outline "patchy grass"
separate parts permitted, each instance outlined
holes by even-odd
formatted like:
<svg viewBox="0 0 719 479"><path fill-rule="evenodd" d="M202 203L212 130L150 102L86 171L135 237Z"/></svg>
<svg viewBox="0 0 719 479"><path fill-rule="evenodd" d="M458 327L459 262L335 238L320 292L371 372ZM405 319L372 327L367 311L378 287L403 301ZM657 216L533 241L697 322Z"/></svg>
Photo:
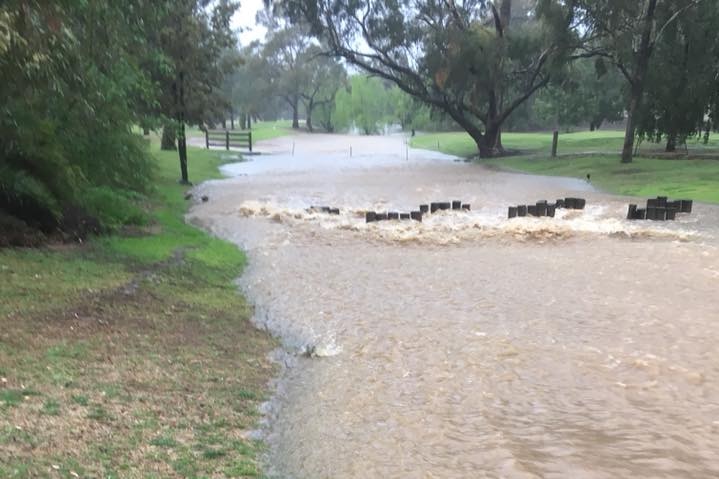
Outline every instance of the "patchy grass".
<svg viewBox="0 0 719 479"><path fill-rule="evenodd" d="M551 133L506 133L502 135L503 145L509 149L522 150L522 155L480 161L496 167L542 175L584 178L589 173L594 184L611 193L640 196L664 195L689 198L701 201L719 202L719 191L716 187L719 181L719 139L713 137L707 145L697 141L688 142L689 157L682 151L670 156L663 154L657 144L643 143L639 154L631 164L620 164L619 155L623 140L623 132L613 131L597 131L559 134L559 158L550 158L551 142ZM468 157L476 154L474 143L465 133L452 132L419 136L411 141L414 147L438 150L457 156Z"/></svg>
<svg viewBox="0 0 719 479"><path fill-rule="evenodd" d="M116 236L98 239L82 246L37 250L0 250L0 377L0 478L91 477L121 478L170 477L259 477L256 459L263 446L248 438L248 431L256 426L258 405L266 396L266 384L275 367L266 359L275 342L248 322L251 310L232 283L245 264L245 255L233 246L183 223L185 187L179 185L176 153L159 152L153 144L160 170L153 207L153 234L130 237ZM189 167L192 181L220 177L216 167L222 162L219 152L190 149Z"/></svg>

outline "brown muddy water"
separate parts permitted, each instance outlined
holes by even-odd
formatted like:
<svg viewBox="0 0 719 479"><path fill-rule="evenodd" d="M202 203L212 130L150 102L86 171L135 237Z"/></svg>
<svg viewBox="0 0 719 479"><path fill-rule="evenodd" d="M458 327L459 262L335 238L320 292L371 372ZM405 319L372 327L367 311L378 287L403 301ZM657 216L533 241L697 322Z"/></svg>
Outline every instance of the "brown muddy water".
<svg viewBox="0 0 719 479"><path fill-rule="evenodd" d="M250 263L239 284L256 307L256 322L283 338L285 368L267 412L265 438L269 445L266 461L269 477L308 479L339 478L652 478L719 477L719 208L695 203L694 213L669 224L624 221L628 199L598 193L583 181L503 173L434 153L407 149L401 137L365 138L319 135L290 138L259 145L274 153L225 167L230 179L206 183L199 188L211 201L194 206L188 219L247 249ZM364 223L364 209L409 211L421 203L456 200L472 203L472 212L445 212L427 217L424 222ZM585 211L562 212L555 218L505 220L507 205L583 195L588 203ZM340 207L340 216L306 212L310 204ZM310 349L313 358L299 354Z"/></svg>

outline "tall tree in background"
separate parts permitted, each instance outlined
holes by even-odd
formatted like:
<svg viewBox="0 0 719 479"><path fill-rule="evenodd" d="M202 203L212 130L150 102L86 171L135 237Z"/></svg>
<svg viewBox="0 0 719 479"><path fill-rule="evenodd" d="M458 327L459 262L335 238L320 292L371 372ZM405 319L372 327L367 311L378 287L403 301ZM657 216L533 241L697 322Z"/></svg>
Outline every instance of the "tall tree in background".
<svg viewBox="0 0 719 479"><path fill-rule="evenodd" d="M666 152L675 151L678 144L685 143L687 138L706 131L706 118L710 112L713 99L719 89L719 67L717 60L719 53L719 37L715 34L719 28L719 5L715 2L701 2L694 8L688 10L668 26L657 43L647 76L645 97L637 114L637 136L658 142L664 139Z"/></svg>
<svg viewBox="0 0 719 479"><path fill-rule="evenodd" d="M286 102L292 111L292 128L299 129L299 110L303 92L307 89L309 82L309 76L307 51L311 45L309 37L301 26L279 26L276 22L268 34L269 37L264 47L262 54L266 61L271 90Z"/></svg>
<svg viewBox="0 0 719 479"><path fill-rule="evenodd" d="M316 45L312 45L304 52L302 60L307 71L305 90L300 93L306 113L306 126L309 132L313 132L312 115L316 108L323 108L332 104L338 91L346 82L346 73L343 66L333 58L323 54L322 48ZM328 111L331 116L331 110L327 109L324 115L324 126L332 130L331 117L327 116Z"/></svg>
<svg viewBox="0 0 719 479"><path fill-rule="evenodd" d="M574 41L569 28L573 21L573 9L564 2L543 0L533 12L533 22L521 21L512 24L512 0L495 3L479 0L416 3L412 0L388 2L368 0L286 0L279 2L278 8L295 20L308 22L314 34L327 44L332 53L372 74L392 82L406 92L428 105L445 112L475 140L481 156L492 156L501 151L500 134L502 125L511 114L538 90L549 82L552 67L565 58ZM523 6L527 2L513 2Z"/></svg>
<svg viewBox="0 0 719 479"><path fill-rule="evenodd" d="M167 140L172 140L171 132L176 132L182 184L188 183L187 154L185 127L187 123L202 124L210 118L214 119L224 114L228 105L220 94L223 77L231 72L235 66L224 53L235 47L236 40L230 28L230 20L240 4L231 0L177 0L172 2L160 32L161 47L170 67L162 76L163 95L160 102L161 113L173 121L165 126L163 136Z"/></svg>
<svg viewBox="0 0 719 479"><path fill-rule="evenodd" d="M637 123L637 117L645 91L650 62L655 52L657 43L669 27L690 10L695 9L702 0L644 0L628 2L623 0L577 0L576 4L578 15L582 20L582 28L589 28L589 33L596 41L588 47L587 55L600 55L611 60L619 69L624 76L629 86L626 129L621 161L627 163L632 161Z"/></svg>

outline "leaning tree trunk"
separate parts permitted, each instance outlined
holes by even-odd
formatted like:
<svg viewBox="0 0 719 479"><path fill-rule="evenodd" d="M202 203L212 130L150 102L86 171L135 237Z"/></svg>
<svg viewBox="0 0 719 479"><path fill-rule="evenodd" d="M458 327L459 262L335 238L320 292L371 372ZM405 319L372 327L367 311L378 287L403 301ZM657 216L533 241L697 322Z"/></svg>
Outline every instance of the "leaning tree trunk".
<svg viewBox="0 0 719 479"><path fill-rule="evenodd" d="M644 89L645 79L653 46L651 37L654 25L656 5L658 0L648 0L646 14L644 18L644 22L641 40L636 57L636 62L634 72L632 76L630 88L631 93L623 148L621 160L622 163L632 163L634 145L636 130L636 115L639 109Z"/></svg>
<svg viewBox="0 0 719 479"><path fill-rule="evenodd" d="M176 151L176 129L174 125L170 124L163 125L161 140L161 150L167 150Z"/></svg>
<svg viewBox="0 0 719 479"><path fill-rule="evenodd" d="M665 149L665 152L675 152L676 150L677 141L677 137L676 133L671 133L667 135L667 141Z"/></svg>

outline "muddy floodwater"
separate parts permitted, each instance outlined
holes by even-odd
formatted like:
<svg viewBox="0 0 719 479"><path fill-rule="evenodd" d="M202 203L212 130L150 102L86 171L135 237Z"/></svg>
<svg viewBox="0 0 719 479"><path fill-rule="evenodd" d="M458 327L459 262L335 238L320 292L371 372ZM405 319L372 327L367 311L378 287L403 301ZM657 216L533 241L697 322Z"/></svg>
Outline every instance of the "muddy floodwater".
<svg viewBox="0 0 719 479"><path fill-rule="evenodd" d="M584 181L498 172L436 153L408 149L402 137L298 136L258 145L266 154L224 168L230 179L205 183L199 189L211 199L192 208L189 220L246 249L250 263L239 284L256 308L255 321L280 337L287 352L281 359L287 364L266 414L267 470L270 477L304 479L353 478L719 478L719 208L695 203L693 213L665 223L624 220L629 199L599 193ZM363 210L410 212L421 203L456 200L472 204L470 212L443 212L423 218L424 222L400 221L365 224ZM556 218L506 219L506 206L580 195L588 200L585 211L559 211ZM312 204L339 207L339 216L307 211Z"/></svg>

